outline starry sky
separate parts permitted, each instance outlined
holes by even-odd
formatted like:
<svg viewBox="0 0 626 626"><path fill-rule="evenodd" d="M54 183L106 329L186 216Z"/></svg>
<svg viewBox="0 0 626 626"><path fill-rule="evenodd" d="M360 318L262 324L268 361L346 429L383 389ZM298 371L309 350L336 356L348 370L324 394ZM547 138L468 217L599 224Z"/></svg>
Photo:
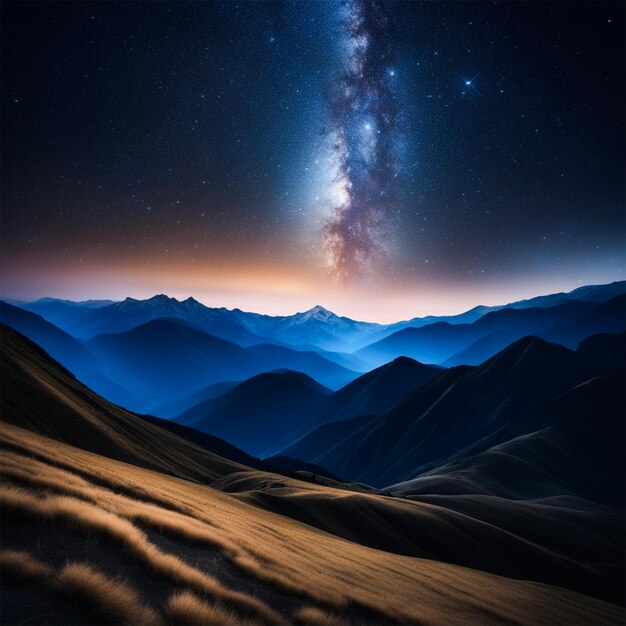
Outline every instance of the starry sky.
<svg viewBox="0 0 626 626"><path fill-rule="evenodd" d="M49 296L78 299L192 295L208 305L289 314L319 304L359 319L389 321L423 314L459 312L477 304L494 304L539 294L625 278L624 139L624 5L620 2L395 2L302 0L295 2L2 2L2 15L2 296L26 299Z"/></svg>

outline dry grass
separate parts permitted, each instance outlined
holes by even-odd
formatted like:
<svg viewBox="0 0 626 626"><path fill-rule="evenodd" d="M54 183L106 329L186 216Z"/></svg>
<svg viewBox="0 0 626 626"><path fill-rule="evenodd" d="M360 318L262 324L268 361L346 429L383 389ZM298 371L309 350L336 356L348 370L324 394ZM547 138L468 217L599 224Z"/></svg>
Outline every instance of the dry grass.
<svg viewBox="0 0 626 626"><path fill-rule="evenodd" d="M346 622L339 618L323 611L315 607L305 607L296 611L293 615L293 619L295 624L306 626L345 626Z"/></svg>
<svg viewBox="0 0 626 626"><path fill-rule="evenodd" d="M242 622L239 616L221 605L207 603L190 592L180 592L171 596L168 600L166 610L170 621L173 626L254 626L259 622L248 621Z"/></svg>
<svg viewBox="0 0 626 626"><path fill-rule="evenodd" d="M38 560L29 553L24 551L6 549L0 551L0 572L14 580L33 581L45 581L53 576L54 570L48 565Z"/></svg>
<svg viewBox="0 0 626 626"><path fill-rule="evenodd" d="M23 457L7 452L0 461L0 475L38 489L49 489L74 496L97 505L105 510L125 519L141 522L149 527L187 541L196 542L217 548L236 566L246 574L279 588L284 591L304 596L312 600L337 608L345 608L348 602L338 594L330 592L320 593L315 589L306 589L295 579L277 569L269 559L262 555L254 556L254 549L247 551L227 538L224 531L214 527L207 519L201 521L188 515L121 495L101 487L96 487L73 473L51 466L39 461L29 459L28 467L24 467Z"/></svg>
<svg viewBox="0 0 626 626"><path fill-rule="evenodd" d="M348 604L368 608L380 617L379 622L394 620L404 623L470 623L493 624L505 622L565 624L578 623L619 623L624 620L622 608L592 598L547 585L508 579L457 566L375 550L339 538L283 516L262 510L224 493L205 486L110 459L57 442L4 423L0 437L14 449L27 453L16 455L15 463L30 472L33 455L47 464L67 469L94 485L106 485L135 497L163 503L171 513L179 513L203 525L192 528L209 530L237 547L240 555L233 557L243 570L258 578L310 598L313 604L341 612ZM172 559L152 567L189 588L235 610L235 604L204 590L207 575L152 547L157 553L132 552L140 559L168 557ZM96 502L65 498L86 507L90 507L128 524L145 539L145 535L122 516L131 515L132 509L114 508L130 506L116 499L120 494L96 490ZM309 486L322 499L352 497L347 493L321 486ZM290 490L285 497L298 498L304 488L300 483L287 481ZM53 497L42 499L30 496L29 503L35 500L59 507L64 498ZM255 620L266 621L261 615L252 613ZM178 524L182 518L172 517L171 522ZM78 483L72 483L71 488L83 489ZM188 569L178 570L175 562ZM54 513L63 518L67 513Z"/></svg>
<svg viewBox="0 0 626 626"><path fill-rule="evenodd" d="M55 584L59 592L71 599L84 604L90 608L91 619L103 624L122 624L130 626L158 626L164 622L155 611L142 603L136 591L126 583L119 580L113 579L94 569L88 563L70 563L63 567L56 577Z"/></svg>
<svg viewBox="0 0 626 626"><path fill-rule="evenodd" d="M222 602L247 615L252 615L269 624L283 624L282 618L262 602L243 593L230 590L220 584L216 579L185 563L175 556L164 552L148 541L144 533L128 521L92 504L68 496L51 496L39 498L19 489L0 486L0 506L5 511L12 511L27 515L33 515L50 519L62 518L90 532L98 532L123 544L140 561L179 584L185 584Z"/></svg>

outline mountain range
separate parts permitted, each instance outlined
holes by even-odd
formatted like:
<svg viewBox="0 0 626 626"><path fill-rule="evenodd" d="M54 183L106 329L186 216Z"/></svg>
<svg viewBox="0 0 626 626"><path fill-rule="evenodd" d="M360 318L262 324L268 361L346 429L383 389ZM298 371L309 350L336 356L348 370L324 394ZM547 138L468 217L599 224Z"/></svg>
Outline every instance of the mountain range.
<svg viewBox="0 0 626 626"><path fill-rule="evenodd" d="M130 413L97 396L34 343L9 328L1 328L2 478L3 544L21 555L35 555L56 572L77 559L107 576L124 578L158 614L164 597L191 584L198 595L208 593L204 575L218 576L220 586L209 587L238 615L265 615L268 622L287 618L307 605L322 608L334 619L340 615L351 622L420 622L425 605L433 621L618 623L623 613L624 566L623 507L624 410L623 371L624 353L623 334L591 336L575 351L531 336L513 343L483 364L443 369L400 359L332 393L299 374L284 372L259 376L226 391L233 403L255 398L260 407L273 383L320 399L320 415L339 418L364 409L366 414L324 424L314 431L351 427L326 445L329 460L348 474L343 479L367 480L381 489L326 477L310 466L286 460L283 474L220 439L179 424ZM93 622L93 602L71 608L84 617L72 617L59 595L48 595L46 583L13 582L14 565L2 555L3 582L16 600L31 595L30 614L44 621ZM406 376L406 387L394 390L401 397L376 406L381 415L367 415L369 404L382 401L385 387L400 378ZM16 606L3 595L3 614L18 617ZM303 395L298 412L308 409Z"/></svg>

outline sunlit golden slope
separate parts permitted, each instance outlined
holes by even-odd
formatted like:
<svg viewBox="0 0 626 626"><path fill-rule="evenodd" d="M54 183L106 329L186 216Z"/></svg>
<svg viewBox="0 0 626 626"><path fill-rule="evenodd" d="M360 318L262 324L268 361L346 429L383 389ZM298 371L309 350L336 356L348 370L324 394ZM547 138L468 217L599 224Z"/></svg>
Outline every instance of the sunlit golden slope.
<svg viewBox="0 0 626 626"><path fill-rule="evenodd" d="M62 583L55 580L67 562L84 561L98 575L113 578L120 576L148 616L165 620L164 607L177 591L189 590L201 601L223 608L239 617L262 623L290 622L320 611L333 619L375 623L392 620L420 623L499 623L506 621L529 623L621 623L623 609L589 597L541 584L512 580L434 561L396 555L350 542L290 519L251 506L215 489L90 453L10 425L2 425L2 486L3 545L28 554L55 572L42 568L35 587L26 583L12 592L27 598L37 594L39 587L51 595L43 613L53 621L64 610ZM3 563L3 582L16 577L12 568ZM109 601L105 594L98 601L104 612Z"/></svg>

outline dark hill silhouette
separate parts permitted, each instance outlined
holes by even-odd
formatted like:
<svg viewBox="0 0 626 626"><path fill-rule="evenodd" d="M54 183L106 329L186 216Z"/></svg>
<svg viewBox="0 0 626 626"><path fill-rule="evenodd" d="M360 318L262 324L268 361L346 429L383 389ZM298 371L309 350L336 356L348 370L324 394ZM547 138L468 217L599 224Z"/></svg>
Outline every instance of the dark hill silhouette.
<svg viewBox="0 0 626 626"><path fill-rule="evenodd" d="M581 342L576 351L586 356L598 364L605 372L619 372L626 369L626 333L613 333L599 334L589 337Z"/></svg>
<svg viewBox="0 0 626 626"><path fill-rule="evenodd" d="M191 394L154 407L149 410L150 414L161 418L172 419L191 408L201 403L218 397L229 391L243 381L221 381L223 382L214 383L198 391Z"/></svg>
<svg viewBox="0 0 626 626"><path fill-rule="evenodd" d="M316 419L330 391L300 372L276 372L257 375L238 385L224 395L193 407L176 418L178 422L221 437L256 456L269 456L317 424Z"/></svg>
<svg viewBox="0 0 626 626"><path fill-rule="evenodd" d="M584 356L534 337L527 337L511 345L478 367L461 366L448 370L405 398L392 409L334 447L331 455L324 455L316 461L347 480L354 480L382 486L415 476L433 466L443 464L469 447L513 423L520 428L509 432L510 436L527 432L522 417L557 395L599 374L599 368Z"/></svg>
<svg viewBox="0 0 626 626"><path fill-rule="evenodd" d="M352 435L369 422L376 419L377 415L367 415L321 424L313 429L281 450L280 454L315 464L316 460L325 456L329 459L333 457L333 448L339 445L343 440Z"/></svg>
<svg viewBox="0 0 626 626"><path fill-rule="evenodd" d="M261 372L271 371L279 369L285 369L302 372L310 376L325 386L335 389L344 385L357 377L357 373L332 361L313 351L302 351L272 344L260 344L248 347L248 352L254 357L255 362L259 364L256 371Z"/></svg>
<svg viewBox="0 0 626 626"><path fill-rule="evenodd" d="M530 433L507 438L519 429L512 427L509 433L499 433L505 441L480 452L469 456L427 472L412 480L389 489L393 493L405 495L429 494L452 495L479 493L509 498L524 499L547 498L564 495L577 496L607 505L623 507L626 483L623 468L626 437L626 400L623 375L609 374L588 381L577 386L526 416L524 428Z"/></svg>
<svg viewBox="0 0 626 626"><path fill-rule="evenodd" d="M478 365L486 360L515 341L517 337L517 333L512 333L505 331L495 331L481 337L462 350L456 353L440 364L445 367L452 367L458 365Z"/></svg>
<svg viewBox="0 0 626 626"><path fill-rule="evenodd" d="M341 420L364 414L377 415L389 409L408 393L420 387L440 373L442 368L430 365L425 365L409 358L399 357L393 361L371 371L357 378L340 389L330 396L320 418L325 422Z"/></svg>

